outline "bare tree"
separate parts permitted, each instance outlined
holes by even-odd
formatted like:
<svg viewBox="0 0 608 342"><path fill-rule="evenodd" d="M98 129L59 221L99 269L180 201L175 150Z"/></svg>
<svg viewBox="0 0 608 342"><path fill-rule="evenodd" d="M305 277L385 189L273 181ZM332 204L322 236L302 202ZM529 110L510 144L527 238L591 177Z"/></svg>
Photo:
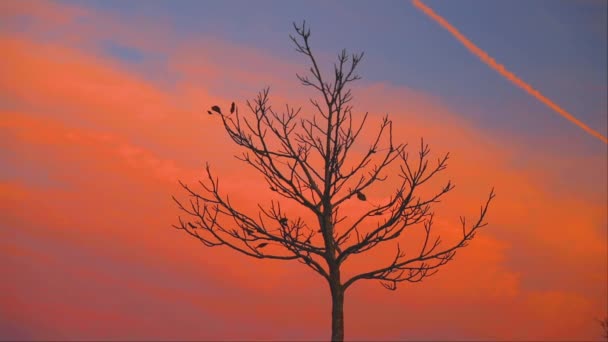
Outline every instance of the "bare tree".
<svg viewBox="0 0 608 342"><path fill-rule="evenodd" d="M246 152L237 157L262 175L272 191L288 200L295 201L316 218L315 222L307 222L301 216L288 218L279 201L273 200L266 207L258 203L259 212L253 217L233 205L227 196L221 194L219 181L206 165L206 182L199 181L202 193L179 181L190 197L188 204L173 199L188 218L173 226L200 240L206 247L226 246L251 257L262 259L298 260L322 276L328 283L332 299L332 341L342 341L344 337L343 303L345 291L358 280L377 279L389 290L395 290L400 282L417 282L436 273L439 267L452 260L457 250L467 245L479 228L485 225L484 218L494 194L492 190L477 219L469 226L462 216L460 225L461 235L452 245L440 248L440 236L432 237L433 212L430 207L455 187L449 181L433 195L422 198L416 190L439 172L446 169L449 153L433 163L429 161L429 147L422 141L418 152L412 157L406 151L406 144L394 144L392 123L386 115L381 121L377 133L363 153L351 153L368 117L367 112L358 124L353 120L352 95L347 85L360 78L355 71L364 53L348 55L343 49L333 69L333 78L330 82L322 74L309 44L310 30L304 24L294 26L297 35L290 37L298 52L306 56L311 65L309 76L296 75L303 86L314 88L320 95L318 99L310 99L315 112L306 118L296 109L287 105L284 111L278 113L269 104L269 89L262 90L253 101L246 101L250 114L242 115L233 102L227 112L214 105L208 114L219 116L229 137ZM350 256L362 253L398 238L407 230L417 227L425 231L418 251L405 253L397 243L394 257L382 267L362 272L347 279L341 277L341 267ZM399 178L391 197L347 221L339 209L350 200L367 201L365 192L378 183L387 180L389 172Z"/></svg>

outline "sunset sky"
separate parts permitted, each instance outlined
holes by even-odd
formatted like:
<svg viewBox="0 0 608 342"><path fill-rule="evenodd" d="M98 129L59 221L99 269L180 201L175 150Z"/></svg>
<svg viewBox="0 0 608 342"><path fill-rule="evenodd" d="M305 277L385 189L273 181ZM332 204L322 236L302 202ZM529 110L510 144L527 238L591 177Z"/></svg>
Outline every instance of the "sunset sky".
<svg viewBox="0 0 608 342"><path fill-rule="evenodd" d="M601 340L602 331L597 319L608 317L608 145L557 112L563 110L605 138L608 134L607 5L606 0L454 1L427 0L423 2L478 48L558 107L552 108L474 55L456 36L409 1L112 1L30 1L2 0L0 8L0 340L327 340L330 335L330 291L323 279L299 262L252 259L222 247L208 248L172 227L180 213L170 196L186 198L177 180L193 185L203 177L205 161L219 177L224 191L253 214L257 202L267 206L274 197L261 176L232 157L239 152L223 130L219 118L205 114L209 106L235 101L245 114L245 102L268 85L273 105L281 109L285 103L310 109L308 99L318 95L299 84L294 73L305 73L309 66L290 41L294 22L306 21L312 29L311 44L324 70L329 71L340 49L365 53L353 91L356 115L369 112L369 133L387 113L394 122L394 139L416 147L421 136L429 143L434 157L449 151L451 158L443 179L451 179L457 186L436 208L436 223L440 231L458 230L460 214L473 219L493 186L497 195L488 212L488 225L435 276L388 291L376 281L360 282L347 290L345 302L345 336L347 340ZM364 272L369 261L360 258L351 268ZM381 199L381 189L367 193L370 204ZM392 249L374 256L394 255Z"/></svg>

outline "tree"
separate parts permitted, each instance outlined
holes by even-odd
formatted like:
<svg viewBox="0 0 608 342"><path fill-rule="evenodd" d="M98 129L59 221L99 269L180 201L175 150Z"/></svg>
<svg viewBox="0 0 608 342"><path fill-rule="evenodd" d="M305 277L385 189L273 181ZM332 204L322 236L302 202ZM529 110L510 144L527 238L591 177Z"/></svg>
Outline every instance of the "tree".
<svg viewBox="0 0 608 342"><path fill-rule="evenodd" d="M449 154L439 158L433 167L429 162L429 148L422 139L417 156L411 159L404 144L394 144L392 123L386 115L380 123L378 131L366 151L358 155L352 150L368 118L367 112L358 125L353 118L352 95L347 85L361 78L355 73L364 53L348 55L343 49L333 69L333 80L329 83L322 74L309 44L310 30L304 22L301 26L294 24L297 36L290 36L298 52L304 55L311 64L309 76L296 75L303 86L314 88L320 95L319 99L310 99L316 113L310 117L303 117L298 109L288 106L282 114L273 110L269 102L269 88L262 90L253 101L246 101L250 115L241 115L234 101L227 113L215 104L207 113L219 117L231 140L246 151L238 158L260 173L272 191L287 200L295 201L316 218L316 222L307 222L300 217L288 217L280 202L273 199L268 206L258 205L259 211L256 216L251 216L233 205L228 197L220 193L219 179L213 176L208 162L206 166L207 181L198 181L202 187L201 194L180 181L190 198L188 206L172 197L189 220L179 219L179 224L173 226L196 238L209 247L224 246L258 259L298 260L322 276L328 283L332 300L332 341L342 341L344 337L343 303L345 291L360 279L376 279L389 290L396 290L398 282L417 282L436 273L439 267L452 260L457 249L465 247L480 227L485 226L484 218L494 194L492 190L476 221L470 227L461 216L461 237L451 245L439 249L441 237L430 238L434 218L430 207L455 187L450 181L433 194L423 198L415 190L446 168ZM397 243L394 258L383 267L366 271L343 280L340 268L350 256L362 253L396 239L410 227L424 228L424 237L417 252L407 255ZM388 173L396 173L400 179L391 197L347 222L339 209L349 200L368 201L365 192L388 178Z"/></svg>

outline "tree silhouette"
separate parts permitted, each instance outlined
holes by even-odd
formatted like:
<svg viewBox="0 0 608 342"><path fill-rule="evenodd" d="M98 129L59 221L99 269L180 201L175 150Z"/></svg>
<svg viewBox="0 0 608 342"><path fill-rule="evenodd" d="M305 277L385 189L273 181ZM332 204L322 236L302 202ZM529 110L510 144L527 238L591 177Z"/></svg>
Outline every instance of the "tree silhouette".
<svg viewBox="0 0 608 342"><path fill-rule="evenodd" d="M423 198L415 190L447 167L448 153L432 165L429 161L429 147L421 140L420 149L413 159L406 150L406 144L394 144L392 122L386 116L381 120L378 131L365 152L357 154L352 150L368 118L367 112L358 125L353 118L352 95L347 85L361 78L355 73L364 53L348 55L343 49L333 69L333 80L328 82L322 74L309 44L310 31L305 22L300 26L293 24L297 35L290 37L298 52L306 56L311 65L309 76L296 75L302 85L314 88L320 95L319 99L310 99L316 113L304 118L299 109L287 106L284 112L275 112L269 103L269 88L262 90L253 101L246 101L250 115L241 115L234 102L227 113L215 104L208 113L219 117L231 140L246 151L236 157L261 173L272 191L288 200L295 201L316 218L315 222L307 222L300 217L288 217L278 201L272 200L267 207L258 204L259 211L256 216L250 216L233 205L227 196L221 194L218 180L206 164L206 182L200 182L202 193L179 181L190 198L187 205L172 197L188 219L179 218L179 224L173 226L198 239L207 247L226 246L251 257L262 259L298 260L322 276L328 283L332 299L332 341L342 341L344 337L343 303L345 291L358 280L374 279L390 290L395 290L399 282L417 282L437 272L439 267L452 260L457 249L465 247L480 227L485 226L484 218L494 194L492 190L476 221L469 225L461 216L460 228L462 236L451 245L440 248L440 236L430 237L434 217L430 207L455 187L449 181L434 194ZM393 258L382 267L366 271L343 280L340 268L350 256L360 254L397 238L409 227L423 229L424 236L417 251L405 253L398 244ZM348 200L368 201L365 193L378 183L387 180L389 173L398 177L399 181L390 197L349 221L338 213Z"/></svg>

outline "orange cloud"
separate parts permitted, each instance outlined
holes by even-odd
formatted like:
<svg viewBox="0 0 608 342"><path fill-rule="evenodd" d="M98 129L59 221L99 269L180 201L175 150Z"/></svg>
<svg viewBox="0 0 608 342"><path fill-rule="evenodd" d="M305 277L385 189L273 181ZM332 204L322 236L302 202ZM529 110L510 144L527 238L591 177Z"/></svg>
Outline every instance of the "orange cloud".
<svg viewBox="0 0 608 342"><path fill-rule="evenodd" d="M0 257L11 262L0 264L14 282L4 284L1 310L21 326L37 328L40 339L73 337L69 318L81 317L81 338L106 336L97 322L104 318L125 337L157 338L244 339L326 338L329 325L329 291L320 278L298 263L266 262L244 257L224 248L210 249L170 228L178 213L169 195L183 195L176 184L177 177L193 185L208 160L232 199L254 215L256 203L266 204L272 198L261 178L231 156L238 151L223 132L218 120L203 113L206 106L231 102L229 82L218 92L216 79L225 73L251 87L268 83L265 73L245 72L220 59L209 60L201 48L169 51L170 72L180 80L173 91L122 65L64 41L40 42L30 37L0 34L5 57L0 67L0 92L11 99L11 110L0 109L1 162L22 172L5 177L0 184L0 216L2 220ZM373 109L365 134L370 135L379 116L390 112L397 140L411 143L412 153L423 135L436 155L449 150L453 156L443 180L452 179L458 186L437 209L437 231L451 239L461 213L472 217L493 185L498 194L488 217L490 225L442 271L422 284L406 284L398 292L388 292L374 282L360 283L347 292L346 311L347 337L375 339L449 338L435 327L467 336L486 338L554 338L565 332L574 338L594 338L595 321L584 319L605 314L605 231L604 189L599 195L578 187L558 196L554 192L561 179L540 175L563 170L561 165L576 162L582 175L606 190L605 172L587 173L607 167L601 158L582 158L567 154L516 167L511 164L523 153L541 157L534 147L518 148L495 141L490 132L483 132L458 117L437 98L411 89L383 84L363 84L354 89L356 110ZM274 105L306 103L306 93L295 92L297 80L272 79ZM254 54L261 71L279 62L254 50L231 46L229 55ZM353 260L351 272L362 270L381 260ZM380 186L368 194L370 201L380 200L389 187ZM392 257L392 248L377 252L378 257ZM94 304L81 299L93 295L100 297ZM53 285L41 289L40 278ZM281 71L294 67L283 62ZM117 305L108 310L103 301ZM44 176L50 182L36 182ZM217 50L226 48L218 41ZM79 254L64 254L75 249Z"/></svg>
<svg viewBox="0 0 608 342"><path fill-rule="evenodd" d="M508 70L485 52L474 44L441 16L436 13L429 7L419 0L412 0L413 5L439 24L455 37L459 41L472 53L485 63L491 68L538 100L563 117L581 128L591 135L608 144L608 139L598 132L594 130L576 118L571 114L540 93L540 92Z"/></svg>

